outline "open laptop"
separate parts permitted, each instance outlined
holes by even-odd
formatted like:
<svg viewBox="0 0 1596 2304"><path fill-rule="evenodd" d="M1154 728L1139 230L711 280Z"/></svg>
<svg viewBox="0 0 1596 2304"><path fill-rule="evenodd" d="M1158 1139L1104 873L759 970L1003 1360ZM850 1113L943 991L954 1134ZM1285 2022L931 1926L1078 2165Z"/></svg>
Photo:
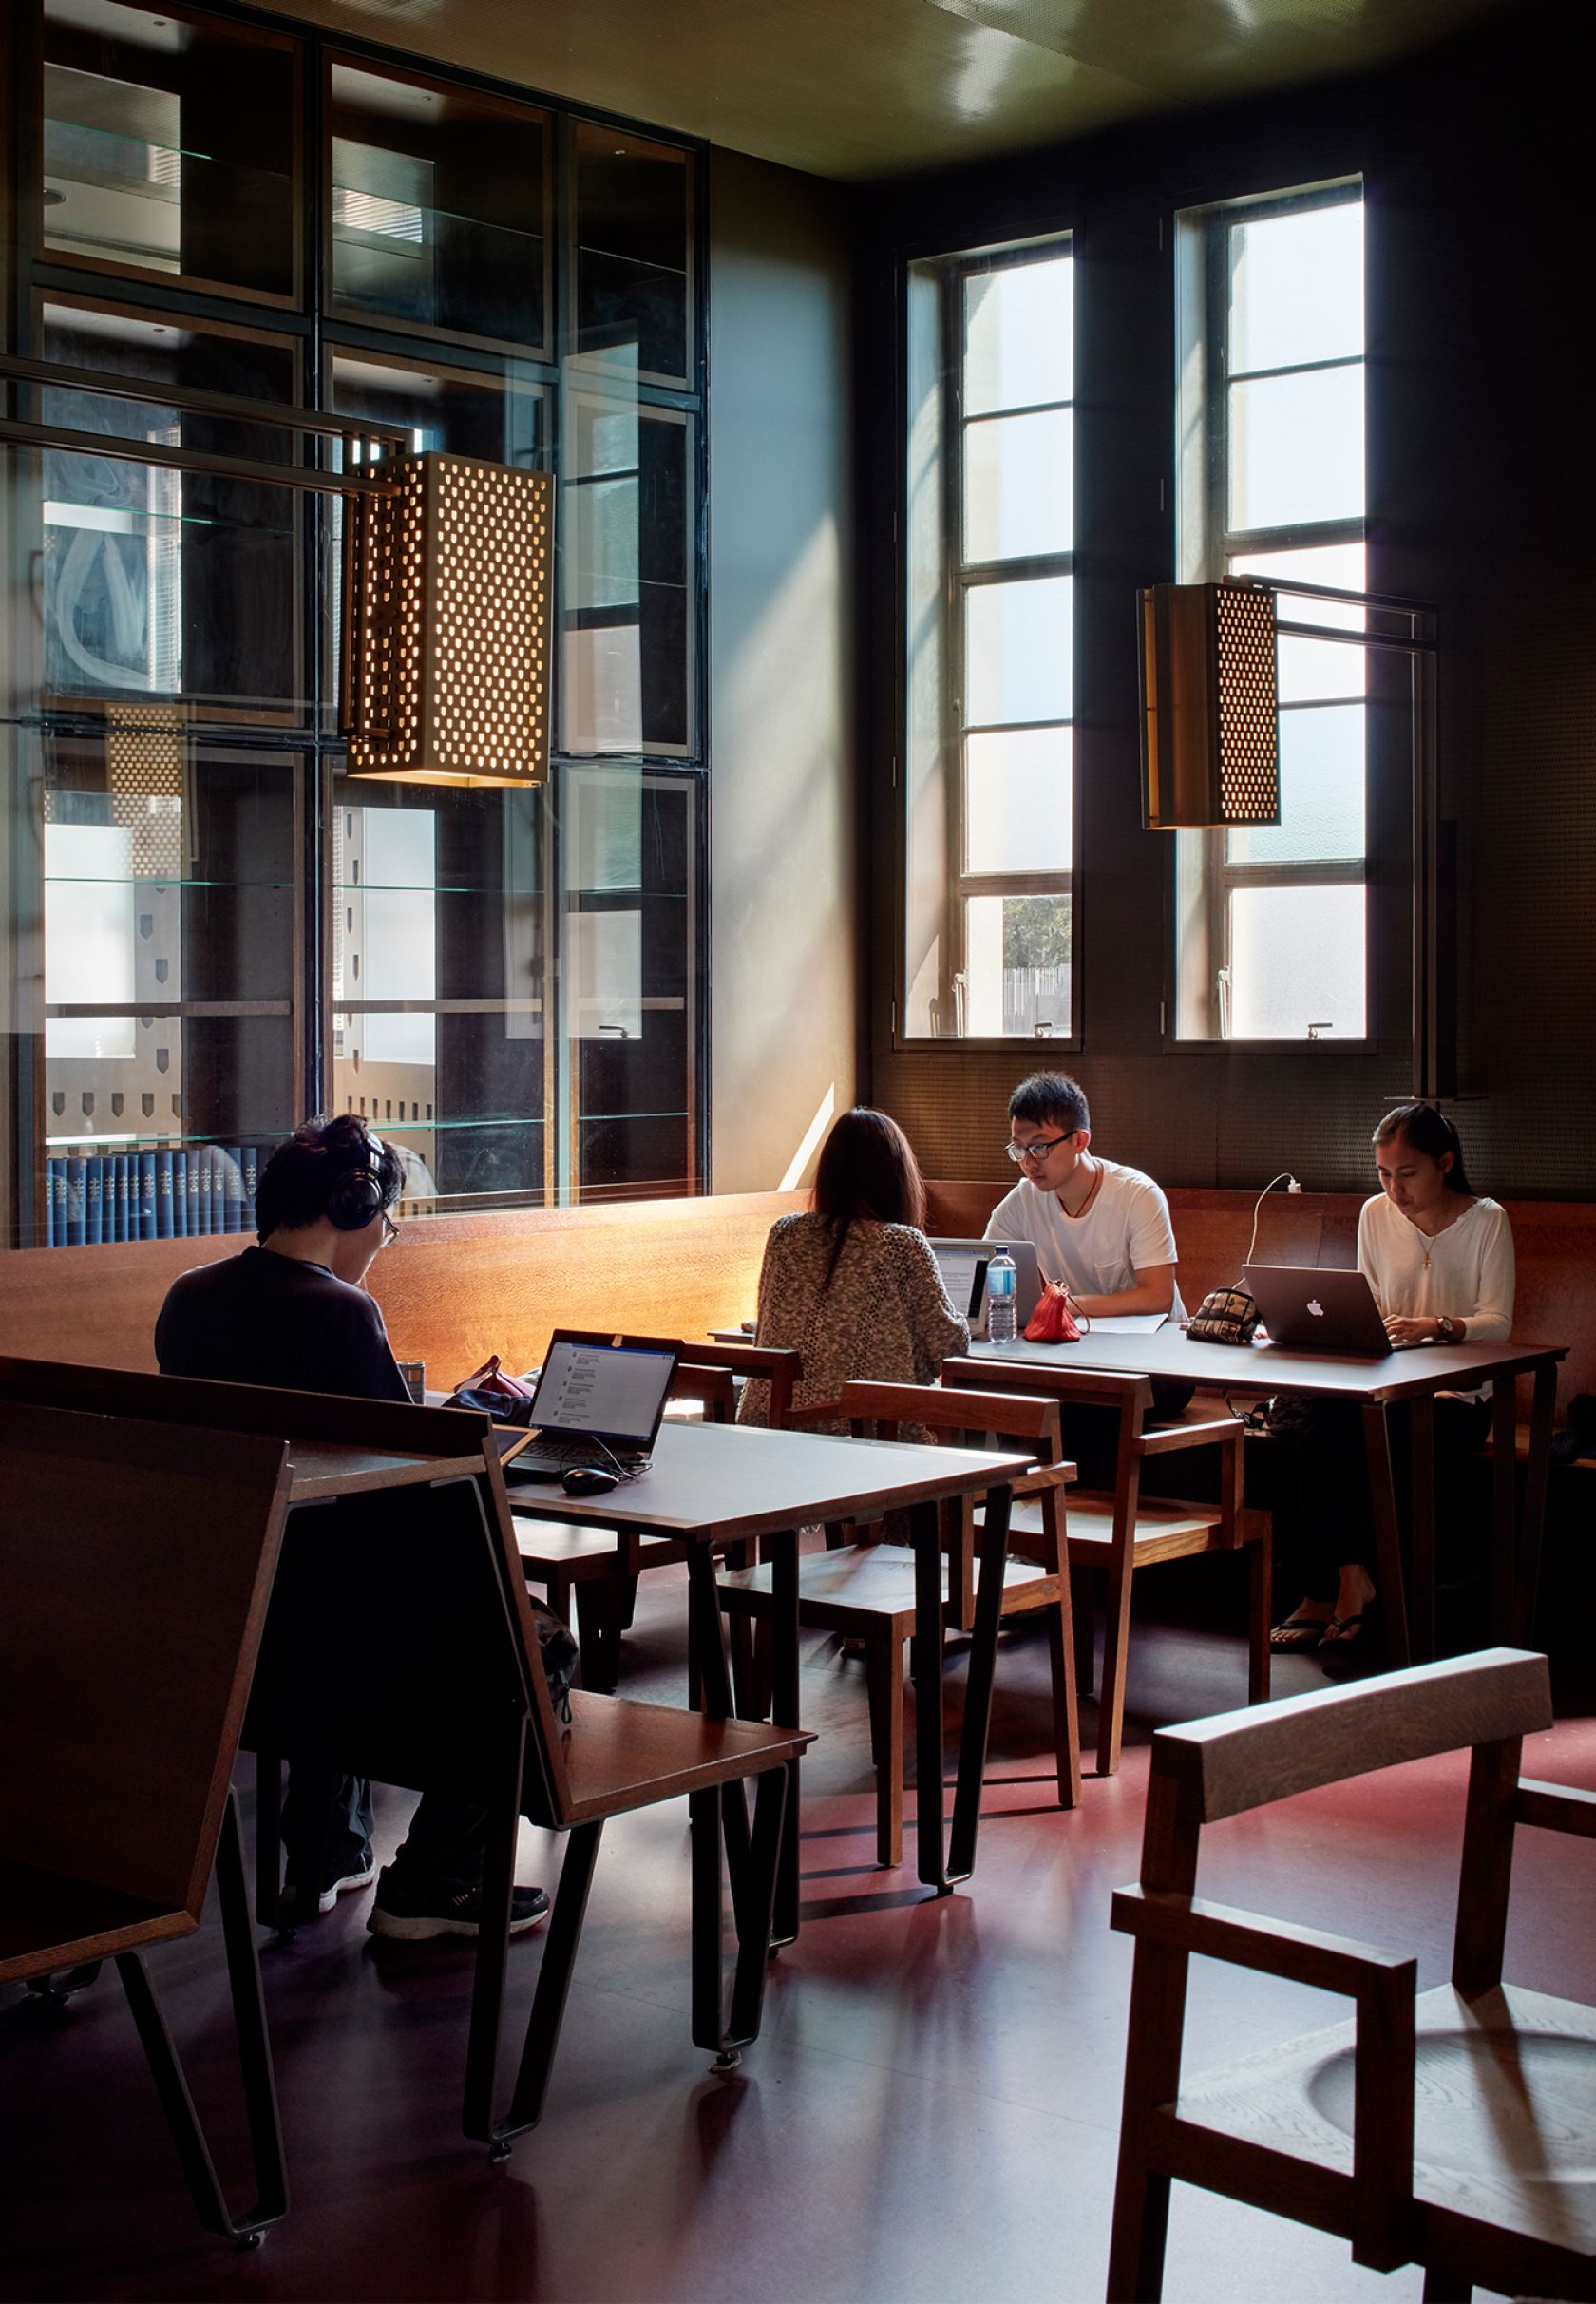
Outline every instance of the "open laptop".
<svg viewBox="0 0 1596 2304"><path fill-rule="evenodd" d="M632 1471L647 1461L658 1430L678 1358L674 1350L594 1342L571 1332L555 1331L540 1375L528 1419L535 1436L507 1467L508 1479L554 1481L578 1464Z"/></svg>
<svg viewBox="0 0 1596 2304"><path fill-rule="evenodd" d="M1358 1270L1282 1266L1247 1266L1242 1281L1253 1296L1271 1340L1286 1347L1322 1353L1340 1353L1383 1359L1393 1348L1367 1280Z"/></svg>
<svg viewBox="0 0 1596 2304"><path fill-rule="evenodd" d="M973 1340L987 1336L986 1270L998 1244L994 1240L932 1238L929 1243L936 1256L951 1303L967 1316ZM1042 1289L1036 1247L1027 1241L1004 1242L1016 1268L1016 1326L1022 1333L1035 1310Z"/></svg>

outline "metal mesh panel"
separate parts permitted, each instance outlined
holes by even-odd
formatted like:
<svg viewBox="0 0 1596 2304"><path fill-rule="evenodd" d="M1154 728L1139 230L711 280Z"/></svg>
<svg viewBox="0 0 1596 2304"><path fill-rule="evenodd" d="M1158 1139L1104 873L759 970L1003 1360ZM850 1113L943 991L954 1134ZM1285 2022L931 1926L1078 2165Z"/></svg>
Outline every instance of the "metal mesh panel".
<svg viewBox="0 0 1596 2304"><path fill-rule="evenodd" d="M1214 587L1215 644L1219 752L1218 766L1220 818L1227 826L1280 821L1280 796L1275 615L1273 595L1266 590L1220 585Z"/></svg>
<svg viewBox="0 0 1596 2304"><path fill-rule="evenodd" d="M348 570L349 615L345 693L351 774L407 775L422 780L515 785L542 783L548 771L552 480L545 474L435 452L402 461L390 488L353 500Z"/></svg>

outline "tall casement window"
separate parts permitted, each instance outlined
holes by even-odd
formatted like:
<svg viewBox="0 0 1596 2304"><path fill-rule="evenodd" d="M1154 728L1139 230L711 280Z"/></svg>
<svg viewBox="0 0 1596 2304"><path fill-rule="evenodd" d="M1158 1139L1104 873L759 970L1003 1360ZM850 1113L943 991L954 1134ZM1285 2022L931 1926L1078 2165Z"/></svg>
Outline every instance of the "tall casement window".
<svg viewBox="0 0 1596 2304"><path fill-rule="evenodd" d="M913 262L907 273L907 419L904 714L902 763L904 839L902 972L896 1017L900 1037L986 1039L1071 1036L1074 820L1073 756L1073 262L1069 238L1054 238Z"/></svg>
<svg viewBox="0 0 1596 2304"><path fill-rule="evenodd" d="M697 150L397 58L197 8L101 0L18 0L6 24L7 214L18 220L0 351L63 373L5 377L0 413L56 437L0 440L0 533L9 582L0 630L0 1243L32 1247L246 1228L260 1156L308 1111L359 1111L402 1150L410 1213L699 1190L704 1186L706 754L702 698L704 371ZM409 446L553 472L557 485L554 762L543 789L421 786L349 776L337 728L342 504L292 479L356 455L363 425Z"/></svg>
<svg viewBox="0 0 1596 2304"><path fill-rule="evenodd" d="M1360 593L1365 587L1363 203L1356 181L1188 214L1179 219L1179 562L1183 581L1248 574ZM1282 823L1276 828L1176 835L1176 1035L1183 1039L1262 1041L1363 1040L1368 1030L1367 774L1366 650L1361 644L1296 638L1280 642ZM1360 611L1281 591L1281 619L1361 631Z"/></svg>

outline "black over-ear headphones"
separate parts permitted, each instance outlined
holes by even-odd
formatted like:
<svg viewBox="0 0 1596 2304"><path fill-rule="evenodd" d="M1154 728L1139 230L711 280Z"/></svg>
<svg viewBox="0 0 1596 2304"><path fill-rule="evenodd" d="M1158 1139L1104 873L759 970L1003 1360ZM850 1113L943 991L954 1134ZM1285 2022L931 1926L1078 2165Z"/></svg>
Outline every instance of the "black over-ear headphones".
<svg viewBox="0 0 1596 2304"><path fill-rule="evenodd" d="M361 1231L385 1210L389 1198L380 1171L389 1154L381 1139L369 1131L357 1155L358 1163L336 1177L329 1190L324 1209L329 1220L340 1230Z"/></svg>

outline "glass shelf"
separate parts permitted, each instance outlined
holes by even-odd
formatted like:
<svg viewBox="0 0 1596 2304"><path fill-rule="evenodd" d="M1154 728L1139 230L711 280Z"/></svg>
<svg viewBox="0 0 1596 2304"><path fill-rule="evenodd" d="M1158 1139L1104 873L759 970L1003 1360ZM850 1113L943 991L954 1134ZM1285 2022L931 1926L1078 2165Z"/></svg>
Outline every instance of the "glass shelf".
<svg viewBox="0 0 1596 2304"><path fill-rule="evenodd" d="M598 257L607 262L623 264L635 272L654 274L662 278L675 278L685 281L688 276L688 266L666 263L630 255L621 250L609 248L594 241L582 240L578 243L578 256Z"/></svg>
<svg viewBox="0 0 1596 2304"><path fill-rule="evenodd" d="M60 498L46 498L44 523L47 528L110 534L133 532L124 522L167 534L184 528L245 533L254 536L292 539L295 533L292 526L236 519L222 519L188 513L157 511L134 505L119 505L113 507L103 505L81 505ZM62 510L97 515L78 522L50 515ZM64 454L71 451L48 450L49 455ZM237 485L270 485L253 483Z"/></svg>
<svg viewBox="0 0 1596 2304"><path fill-rule="evenodd" d="M247 889L292 893L294 884L291 881L212 880L143 875L93 875L47 873L43 876L45 885L88 885L152 889L158 892L175 888L233 890Z"/></svg>

